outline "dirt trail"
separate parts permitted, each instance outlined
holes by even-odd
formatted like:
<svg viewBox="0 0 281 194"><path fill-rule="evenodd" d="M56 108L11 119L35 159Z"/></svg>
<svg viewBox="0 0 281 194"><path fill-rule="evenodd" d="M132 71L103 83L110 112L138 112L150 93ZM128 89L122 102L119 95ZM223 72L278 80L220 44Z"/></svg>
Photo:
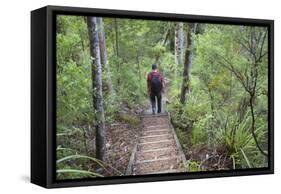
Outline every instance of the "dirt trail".
<svg viewBox="0 0 281 194"><path fill-rule="evenodd" d="M142 120L143 128L140 134L138 142L132 154L126 174L129 175L155 174L164 173L173 173L186 171L185 170L182 165L185 161L185 157L183 153L175 132L170 122L169 115L165 110L164 103L163 104L164 113L153 115L152 116L150 108L145 111L142 116Z"/></svg>

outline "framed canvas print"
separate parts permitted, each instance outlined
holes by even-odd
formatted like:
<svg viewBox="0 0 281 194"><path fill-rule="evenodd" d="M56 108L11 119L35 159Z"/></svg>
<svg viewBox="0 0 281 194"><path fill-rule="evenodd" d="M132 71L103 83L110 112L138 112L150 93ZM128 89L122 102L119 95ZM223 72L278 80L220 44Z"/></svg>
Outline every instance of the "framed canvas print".
<svg viewBox="0 0 281 194"><path fill-rule="evenodd" d="M274 21L268 20L159 13L67 7L48 6L31 12L31 182L48 188L170 180L248 175L269 174L274 173L273 130L273 75Z"/></svg>

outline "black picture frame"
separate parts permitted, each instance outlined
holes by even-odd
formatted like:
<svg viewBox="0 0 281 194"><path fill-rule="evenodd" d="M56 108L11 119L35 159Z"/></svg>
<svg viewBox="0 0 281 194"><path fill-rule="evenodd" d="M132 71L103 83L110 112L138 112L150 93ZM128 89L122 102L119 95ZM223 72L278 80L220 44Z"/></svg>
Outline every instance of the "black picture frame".
<svg viewBox="0 0 281 194"><path fill-rule="evenodd" d="M274 173L274 20L269 20L206 16L178 14L115 10L54 6L47 6L31 12L31 182L38 185L48 188L80 186L128 183L160 181L205 178L264 174L270 174ZM175 173L167 174L113 177L86 179L68 180L60 181L55 179L55 162L56 154L55 150L56 140L56 81L56 53L55 41L56 31L56 25L55 20L57 14L106 16L124 18L148 19L157 20L166 20L223 24L244 25L263 26L268 27L269 33L268 40L269 44L268 49L269 53L268 58L268 75L269 79L268 86L269 102L268 123L269 129L268 133L269 139L269 166L266 168L212 171L204 172Z"/></svg>

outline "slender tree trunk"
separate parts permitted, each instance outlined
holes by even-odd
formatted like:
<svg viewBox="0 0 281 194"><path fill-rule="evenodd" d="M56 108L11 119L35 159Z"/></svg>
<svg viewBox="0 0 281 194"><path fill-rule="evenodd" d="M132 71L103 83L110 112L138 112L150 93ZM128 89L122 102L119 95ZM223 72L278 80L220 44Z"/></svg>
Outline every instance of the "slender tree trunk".
<svg viewBox="0 0 281 194"><path fill-rule="evenodd" d="M184 52L184 29L183 31L184 26L183 22L178 22L177 24L176 22L175 33L175 62L177 65L181 65L183 64Z"/></svg>
<svg viewBox="0 0 281 194"><path fill-rule="evenodd" d="M116 52L115 50L117 58L119 58L119 34L118 23L117 18L114 18L114 22L115 34L115 44ZM120 77L121 77L120 73L121 65L119 59L118 62L117 70L118 74L117 81L118 86L120 83Z"/></svg>
<svg viewBox="0 0 281 194"><path fill-rule="evenodd" d="M119 57L119 41L118 43L119 38L119 34L118 23L117 18L114 18L114 22L115 32L115 39L116 53L117 57Z"/></svg>
<svg viewBox="0 0 281 194"><path fill-rule="evenodd" d="M101 58L101 62L104 67L105 67L106 71L106 79L108 88L111 95L115 95L115 91L114 91L112 82L111 77L110 67L108 63L108 59L106 45L105 33L104 31L103 22L101 17L97 17L98 34L99 38L99 43Z"/></svg>
<svg viewBox="0 0 281 194"><path fill-rule="evenodd" d="M160 44L162 45L160 46L166 46L170 31L169 27L165 32L163 36L162 40Z"/></svg>
<svg viewBox="0 0 281 194"><path fill-rule="evenodd" d="M167 44L169 37L170 33L170 29L168 25L168 28L166 30L160 43L161 46L165 47ZM155 62L153 63L159 64L160 60L160 58L161 54L156 54L155 58Z"/></svg>
<svg viewBox="0 0 281 194"><path fill-rule="evenodd" d="M93 103L95 115L95 119L94 124L95 122L96 136L96 157L101 160L105 162L106 146L106 136L105 121L103 104L102 83L102 72L100 55L99 40L97 26L97 18L95 17L88 17L87 20L88 29L90 44L90 52L92 60L92 75L93 97Z"/></svg>
<svg viewBox="0 0 281 194"><path fill-rule="evenodd" d="M256 120L254 110L254 102L253 104L254 99L254 95L253 94L250 98L250 102L248 103L250 103L251 117L252 119L251 132L257 147L261 154L265 156L266 157L268 157L268 154L264 151L263 150L258 141L257 137L255 133L256 129Z"/></svg>
<svg viewBox="0 0 281 194"><path fill-rule="evenodd" d="M139 93L140 95L143 91L142 90L142 86L141 88L142 84L142 81L141 83L142 77L140 63L140 58L139 51L137 51L137 54L136 59L138 67L139 81Z"/></svg>
<svg viewBox="0 0 281 194"><path fill-rule="evenodd" d="M181 86L180 102L183 104L185 104L186 100L186 94L189 93L190 89L190 74L192 63L192 44L193 46L192 39L192 34L194 31L195 24L194 23L190 23L188 24L187 37L187 42L186 46L184 65L183 75L182 88Z"/></svg>

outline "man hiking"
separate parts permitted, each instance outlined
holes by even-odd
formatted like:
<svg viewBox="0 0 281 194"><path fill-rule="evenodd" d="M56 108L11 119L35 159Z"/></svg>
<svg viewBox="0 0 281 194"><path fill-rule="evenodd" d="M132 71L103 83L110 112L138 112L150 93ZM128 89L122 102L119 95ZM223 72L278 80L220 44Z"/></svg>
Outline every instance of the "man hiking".
<svg viewBox="0 0 281 194"><path fill-rule="evenodd" d="M154 63L152 66L152 72L149 73L147 77L147 84L148 94L150 97L152 108L152 113L155 114L156 112L156 98L157 100L157 113L161 113L161 106L162 92L164 92L164 77L158 72L156 63L155 65Z"/></svg>

